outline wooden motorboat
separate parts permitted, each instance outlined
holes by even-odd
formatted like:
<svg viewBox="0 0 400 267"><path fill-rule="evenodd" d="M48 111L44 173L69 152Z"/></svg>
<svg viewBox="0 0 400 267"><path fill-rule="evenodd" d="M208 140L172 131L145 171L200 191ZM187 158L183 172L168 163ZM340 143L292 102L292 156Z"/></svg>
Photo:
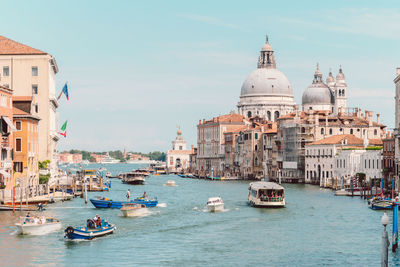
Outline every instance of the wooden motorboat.
<svg viewBox="0 0 400 267"><path fill-rule="evenodd" d="M124 174L123 174L122 178L122 182L128 184L137 185L144 184L145 180L144 175L138 172L129 172Z"/></svg>
<svg viewBox="0 0 400 267"><path fill-rule="evenodd" d="M216 212L223 211L224 209L224 202L223 202L221 197L212 197L208 199L207 203L207 207L210 212Z"/></svg>
<svg viewBox="0 0 400 267"><path fill-rule="evenodd" d="M148 212L148 210L144 204L128 203L127 204L123 204L121 211L124 216L125 217L129 217L142 216Z"/></svg>
<svg viewBox="0 0 400 267"><path fill-rule="evenodd" d="M19 223L15 223L18 229L18 233L20 234L35 235L42 235L47 234L51 232L59 230L62 226L60 221L54 218L50 217L45 217L43 216L39 217L33 216L35 217L26 216L28 217L21 217Z"/></svg>
<svg viewBox="0 0 400 267"><path fill-rule="evenodd" d="M129 201L114 201L108 198L93 198L95 199L90 199L91 203L97 208L116 208L121 209L124 204L142 204L146 206L147 207L153 207L157 206L158 202L157 198L152 199L144 198L137 198L128 202Z"/></svg>

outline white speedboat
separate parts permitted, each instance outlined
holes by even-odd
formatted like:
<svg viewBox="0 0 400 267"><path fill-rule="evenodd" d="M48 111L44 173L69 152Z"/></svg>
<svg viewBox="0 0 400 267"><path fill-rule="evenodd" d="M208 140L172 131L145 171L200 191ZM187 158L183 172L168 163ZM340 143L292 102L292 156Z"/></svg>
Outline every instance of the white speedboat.
<svg viewBox="0 0 400 267"><path fill-rule="evenodd" d="M210 212L214 212L223 211L224 209L224 204L221 198L222 197L212 197L208 199L207 204L208 209Z"/></svg>
<svg viewBox="0 0 400 267"><path fill-rule="evenodd" d="M148 212L148 210L144 204L128 203L127 204L123 204L121 211L123 213L124 217L131 217L142 216Z"/></svg>
<svg viewBox="0 0 400 267"><path fill-rule="evenodd" d="M59 230L62 226L60 221L54 218L50 217L45 217L41 216L43 217L21 217L19 223L15 223L18 229L18 233L20 234L35 235L42 235L47 234L51 232Z"/></svg>
<svg viewBox="0 0 400 267"><path fill-rule="evenodd" d="M249 191L248 196L248 201L250 205L255 207L270 208L278 208L285 207L285 196L284 189L281 185L271 182L267 182L262 181L250 183Z"/></svg>
<svg viewBox="0 0 400 267"><path fill-rule="evenodd" d="M165 184L167 186L175 186L176 184L174 180L167 180Z"/></svg>
<svg viewBox="0 0 400 267"><path fill-rule="evenodd" d="M335 195L338 196L348 196L349 194L348 190L347 192L346 189L341 189L336 191L335 190Z"/></svg>

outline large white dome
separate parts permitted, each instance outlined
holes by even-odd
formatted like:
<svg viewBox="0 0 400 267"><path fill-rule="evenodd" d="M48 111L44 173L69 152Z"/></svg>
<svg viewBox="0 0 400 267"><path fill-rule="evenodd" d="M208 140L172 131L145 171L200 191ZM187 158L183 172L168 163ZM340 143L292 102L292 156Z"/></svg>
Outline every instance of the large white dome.
<svg viewBox="0 0 400 267"><path fill-rule="evenodd" d="M293 96L292 88L290 83L286 76L280 71L274 68L258 68L251 73L246 79L243 84L241 90L241 96L263 95L268 96Z"/></svg>

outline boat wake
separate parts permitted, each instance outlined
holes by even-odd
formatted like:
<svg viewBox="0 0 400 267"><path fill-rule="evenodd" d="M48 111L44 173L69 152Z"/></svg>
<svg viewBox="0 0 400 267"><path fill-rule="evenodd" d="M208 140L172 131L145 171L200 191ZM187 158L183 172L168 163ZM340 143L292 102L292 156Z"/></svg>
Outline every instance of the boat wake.
<svg viewBox="0 0 400 267"><path fill-rule="evenodd" d="M178 187L178 185L174 184L176 185L173 185L163 184L163 186L176 187Z"/></svg>
<svg viewBox="0 0 400 267"><path fill-rule="evenodd" d="M198 207L197 206L192 209L194 210L198 210Z"/></svg>
<svg viewBox="0 0 400 267"><path fill-rule="evenodd" d="M167 207L167 203L158 203L156 207L162 207L163 208Z"/></svg>

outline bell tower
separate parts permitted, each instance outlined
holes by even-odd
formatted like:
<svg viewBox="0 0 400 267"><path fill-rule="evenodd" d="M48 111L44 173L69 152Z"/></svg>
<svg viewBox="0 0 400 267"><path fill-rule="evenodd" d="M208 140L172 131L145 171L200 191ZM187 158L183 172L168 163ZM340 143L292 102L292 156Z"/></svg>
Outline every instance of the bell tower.
<svg viewBox="0 0 400 267"><path fill-rule="evenodd" d="M345 80L345 76L343 73L341 66L340 65L339 72L336 77L336 82L334 87L335 105L335 114L341 113L345 113L346 112L347 104L347 85Z"/></svg>

